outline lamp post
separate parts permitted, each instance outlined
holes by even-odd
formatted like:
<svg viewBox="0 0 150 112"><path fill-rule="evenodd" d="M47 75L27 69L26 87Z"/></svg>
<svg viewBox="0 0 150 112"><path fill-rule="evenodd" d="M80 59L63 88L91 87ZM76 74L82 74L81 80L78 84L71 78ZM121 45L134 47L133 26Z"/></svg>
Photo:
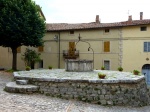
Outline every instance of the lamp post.
<svg viewBox="0 0 150 112"><path fill-rule="evenodd" d="M60 70L60 32L59 35L55 35L54 38L55 41L58 42L58 67Z"/></svg>
<svg viewBox="0 0 150 112"><path fill-rule="evenodd" d="M82 40L81 41L81 37L79 33L77 44L76 42L75 46L75 50L76 52L76 47L77 45L80 41L83 42L87 43L89 45L88 50L89 52L90 50L91 49L93 53L93 71L94 69L94 52L93 48L91 48L91 44L89 42Z"/></svg>

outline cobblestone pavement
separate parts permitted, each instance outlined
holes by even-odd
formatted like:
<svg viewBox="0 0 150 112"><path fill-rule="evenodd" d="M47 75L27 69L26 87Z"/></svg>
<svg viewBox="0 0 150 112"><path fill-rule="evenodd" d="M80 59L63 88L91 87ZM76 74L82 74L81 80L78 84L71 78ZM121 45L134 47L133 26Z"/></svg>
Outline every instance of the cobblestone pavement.
<svg viewBox="0 0 150 112"><path fill-rule="evenodd" d="M66 100L52 97L46 96L39 94L22 94L8 93L4 91L3 90L5 86L6 83L13 80L12 74L10 74L1 71L0 74L0 112L150 112L150 106L140 107L136 108L131 107L115 106L111 107L85 103L77 101L71 100Z"/></svg>

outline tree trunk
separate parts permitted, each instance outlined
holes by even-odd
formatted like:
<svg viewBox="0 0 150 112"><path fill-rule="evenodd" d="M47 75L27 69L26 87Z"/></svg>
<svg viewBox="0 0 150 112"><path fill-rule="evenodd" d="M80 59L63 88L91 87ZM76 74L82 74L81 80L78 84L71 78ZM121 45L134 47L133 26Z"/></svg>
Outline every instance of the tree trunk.
<svg viewBox="0 0 150 112"><path fill-rule="evenodd" d="M12 50L13 57L12 64L12 68L13 70L17 70L17 48L11 48Z"/></svg>

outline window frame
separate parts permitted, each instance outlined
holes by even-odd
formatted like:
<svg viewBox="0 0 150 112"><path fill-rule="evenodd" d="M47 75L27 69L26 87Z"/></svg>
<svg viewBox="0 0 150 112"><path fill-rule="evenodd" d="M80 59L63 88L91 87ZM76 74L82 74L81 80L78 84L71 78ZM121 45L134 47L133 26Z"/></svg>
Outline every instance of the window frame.
<svg viewBox="0 0 150 112"><path fill-rule="evenodd" d="M38 52L44 52L44 46L38 46ZM42 50L41 51L41 49L42 49Z"/></svg>
<svg viewBox="0 0 150 112"><path fill-rule="evenodd" d="M74 35L75 33L75 31L74 30L70 30L69 33L69 35Z"/></svg>
<svg viewBox="0 0 150 112"><path fill-rule="evenodd" d="M17 49L17 53L21 53L21 47L20 45Z"/></svg>
<svg viewBox="0 0 150 112"><path fill-rule="evenodd" d="M106 70L111 70L111 61L108 59L104 59L103 62L103 66L104 66ZM105 61L109 61L109 69L106 69L105 65Z"/></svg>
<svg viewBox="0 0 150 112"><path fill-rule="evenodd" d="M150 42L144 42L143 45L143 52L150 52Z"/></svg>
<svg viewBox="0 0 150 112"><path fill-rule="evenodd" d="M140 31L147 31L147 26L141 26L140 29Z"/></svg>

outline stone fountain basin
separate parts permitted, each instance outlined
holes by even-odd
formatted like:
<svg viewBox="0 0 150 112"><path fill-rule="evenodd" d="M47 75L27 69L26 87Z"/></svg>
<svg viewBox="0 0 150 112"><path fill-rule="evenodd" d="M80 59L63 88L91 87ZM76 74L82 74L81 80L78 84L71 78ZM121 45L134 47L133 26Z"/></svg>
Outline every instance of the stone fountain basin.
<svg viewBox="0 0 150 112"><path fill-rule="evenodd" d="M28 82L39 87L38 92L47 95L68 99L75 99L87 102L98 103L96 104L107 105L111 105L136 106L142 106L149 105L150 101L149 96L150 95L145 81L144 75L140 74L141 75L133 75L132 73L128 72L124 72L100 70L96 70L89 72L67 72L63 69L54 69L52 70L36 70L26 71L14 72L14 76L15 80L21 79L25 79L30 81ZM99 79L98 77L98 73L101 72L106 75L106 79Z"/></svg>

